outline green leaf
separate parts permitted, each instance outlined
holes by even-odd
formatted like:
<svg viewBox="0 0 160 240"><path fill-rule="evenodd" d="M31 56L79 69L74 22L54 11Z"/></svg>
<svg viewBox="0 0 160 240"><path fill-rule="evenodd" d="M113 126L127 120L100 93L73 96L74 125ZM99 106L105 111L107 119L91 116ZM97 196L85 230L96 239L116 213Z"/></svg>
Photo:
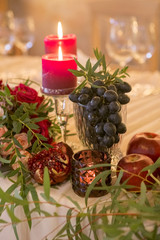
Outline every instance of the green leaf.
<svg viewBox="0 0 160 240"><path fill-rule="evenodd" d="M156 162L152 165L150 165L142 169L141 172L145 171L149 171L148 172L147 176L151 174L159 167L160 167L160 158L158 158Z"/></svg>
<svg viewBox="0 0 160 240"><path fill-rule="evenodd" d="M14 121L13 122L13 130L16 134L20 133L22 128L22 124L20 122Z"/></svg>
<svg viewBox="0 0 160 240"><path fill-rule="evenodd" d="M10 177L12 177L16 175L17 173L18 175L19 169L18 167L16 170L13 170L9 172L7 176Z"/></svg>
<svg viewBox="0 0 160 240"><path fill-rule="evenodd" d="M71 208L67 211L66 218L66 227L67 237L68 235L69 239L73 239L73 234L72 236L71 230L74 234L74 229L73 228L70 220L71 220L72 213L73 209Z"/></svg>
<svg viewBox="0 0 160 240"><path fill-rule="evenodd" d="M29 129L27 132L27 137L28 143L30 143L33 137L33 135L31 131Z"/></svg>
<svg viewBox="0 0 160 240"><path fill-rule="evenodd" d="M10 96L11 94L9 89L6 85L4 88L5 95Z"/></svg>
<svg viewBox="0 0 160 240"><path fill-rule="evenodd" d="M101 57L94 65L92 68L93 73L101 64L102 60L102 59Z"/></svg>
<svg viewBox="0 0 160 240"><path fill-rule="evenodd" d="M15 145L21 149L23 149L22 145L20 144L18 140L14 137L13 136L13 141Z"/></svg>
<svg viewBox="0 0 160 240"><path fill-rule="evenodd" d="M6 223L8 222L2 219L0 219L0 223Z"/></svg>
<svg viewBox="0 0 160 240"><path fill-rule="evenodd" d="M142 180L141 186L141 190L139 200L139 204L143 206L145 204L146 198L146 193L147 189L145 184Z"/></svg>
<svg viewBox="0 0 160 240"><path fill-rule="evenodd" d="M38 130L39 128L40 127L36 124L33 123L29 123L28 122L27 127L33 130Z"/></svg>
<svg viewBox="0 0 160 240"><path fill-rule="evenodd" d="M33 144L32 148L32 152L35 152L37 147L38 147L38 140L36 140Z"/></svg>
<svg viewBox="0 0 160 240"><path fill-rule="evenodd" d="M50 195L50 179L48 169L46 166L44 169L44 176L43 180L44 192L47 199L49 199Z"/></svg>
<svg viewBox="0 0 160 240"><path fill-rule="evenodd" d="M18 232L17 231L17 227L16 229L17 225L16 224L12 224L12 225L14 232L15 235L17 240L19 240Z"/></svg>
<svg viewBox="0 0 160 240"><path fill-rule="evenodd" d="M4 159L6 158L2 158L0 155L0 162L8 164L10 163L10 160Z"/></svg>
<svg viewBox="0 0 160 240"><path fill-rule="evenodd" d="M6 97L4 96L6 96L4 92L2 91L0 91L0 96Z"/></svg>
<svg viewBox="0 0 160 240"><path fill-rule="evenodd" d="M103 70L106 74L106 62L104 54L102 57L102 62Z"/></svg>
<svg viewBox="0 0 160 240"><path fill-rule="evenodd" d="M88 71L91 67L91 63L90 58L89 58L86 63L86 70Z"/></svg>
<svg viewBox="0 0 160 240"><path fill-rule="evenodd" d="M27 122L24 120L28 119L29 115L28 117L28 113L24 113L26 114L23 114L20 118L21 121L24 121Z"/></svg>
<svg viewBox="0 0 160 240"><path fill-rule="evenodd" d="M25 215L26 215L27 220L29 228L31 229L32 225L32 220L29 208L29 205L24 205L23 207Z"/></svg>
<svg viewBox="0 0 160 240"><path fill-rule="evenodd" d="M72 73L74 73L72 74L78 77L84 76L84 72L82 70L78 70L68 69L68 71L70 71Z"/></svg>
<svg viewBox="0 0 160 240"><path fill-rule="evenodd" d="M82 211L82 209L80 205L79 205L77 201L73 200L71 197L67 196L66 196L77 208L78 209L81 211Z"/></svg>
<svg viewBox="0 0 160 240"><path fill-rule="evenodd" d="M37 136L40 140L45 141L48 139L41 134L36 133Z"/></svg>
<svg viewBox="0 0 160 240"><path fill-rule="evenodd" d="M31 193L33 201L34 201L35 206L38 213L40 214L40 209L39 198L36 190L34 186L30 184L28 184L27 187Z"/></svg>
<svg viewBox="0 0 160 240"><path fill-rule="evenodd" d="M11 106L13 106L13 104L10 100L10 99L6 97L5 99L7 103Z"/></svg>
<svg viewBox="0 0 160 240"><path fill-rule="evenodd" d="M20 222L20 219L16 217L13 211L14 210L11 210L7 205L6 208L8 214L11 219L12 223L15 223L13 224L18 223Z"/></svg>
<svg viewBox="0 0 160 240"><path fill-rule="evenodd" d="M32 122L34 122L34 123L42 121L46 119L46 117L38 117L36 118L32 118Z"/></svg>
<svg viewBox="0 0 160 240"><path fill-rule="evenodd" d="M12 141L5 149L5 151L11 150L11 149L13 145Z"/></svg>
<svg viewBox="0 0 160 240"><path fill-rule="evenodd" d="M83 68L83 66L75 57L74 59L78 67L79 66L84 72L86 70L84 66Z"/></svg>

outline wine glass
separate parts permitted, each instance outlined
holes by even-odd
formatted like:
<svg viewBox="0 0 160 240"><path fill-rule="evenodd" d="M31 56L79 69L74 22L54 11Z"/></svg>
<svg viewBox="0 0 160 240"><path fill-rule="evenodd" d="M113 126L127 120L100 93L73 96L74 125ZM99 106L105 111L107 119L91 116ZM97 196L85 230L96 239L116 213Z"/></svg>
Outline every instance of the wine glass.
<svg viewBox="0 0 160 240"><path fill-rule="evenodd" d="M11 49L13 45L14 40L14 36L13 32L14 28L14 16L12 11L6 11L8 12L4 12L0 13L0 54L2 55L6 55Z"/></svg>
<svg viewBox="0 0 160 240"><path fill-rule="evenodd" d="M133 55L132 52L134 51L134 47L132 37L132 17L114 17L116 18L111 18L107 19L107 27L106 42L105 47L108 54L111 58L117 62L122 67L123 67L133 59Z"/></svg>
<svg viewBox="0 0 160 240"><path fill-rule="evenodd" d="M138 18L134 18L133 21L132 29L133 35L134 50L133 55L134 58L138 63L143 64L148 60L146 59L150 59L153 55L155 47L155 24L149 19Z"/></svg>
<svg viewBox="0 0 160 240"><path fill-rule="evenodd" d="M14 31L15 37L15 43L16 47L17 47L21 50L24 55L28 55L28 51L33 45L35 37L34 36L35 27L33 18L29 17L16 17L15 20L15 27Z"/></svg>

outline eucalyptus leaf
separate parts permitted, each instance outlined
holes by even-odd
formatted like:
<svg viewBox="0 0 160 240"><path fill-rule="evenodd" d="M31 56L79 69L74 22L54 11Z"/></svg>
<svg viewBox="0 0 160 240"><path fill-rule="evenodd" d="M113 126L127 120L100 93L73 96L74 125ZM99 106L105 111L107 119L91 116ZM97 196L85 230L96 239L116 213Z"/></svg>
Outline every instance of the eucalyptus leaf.
<svg viewBox="0 0 160 240"><path fill-rule="evenodd" d="M9 164L10 162L10 161L4 158L3 159L0 155L0 162L2 163Z"/></svg>
<svg viewBox="0 0 160 240"><path fill-rule="evenodd" d="M17 134L21 132L22 128L22 124L20 122L14 121L13 122L13 131Z"/></svg>
<svg viewBox="0 0 160 240"><path fill-rule="evenodd" d="M37 147L38 147L38 140L35 140L32 146L32 152L35 152Z"/></svg>
<svg viewBox="0 0 160 240"><path fill-rule="evenodd" d="M5 95L10 96L11 94L9 89L7 85L6 87L5 85L4 90Z"/></svg>
<svg viewBox="0 0 160 240"><path fill-rule="evenodd" d="M69 71L75 75L75 76L79 77L84 76L84 72L82 70L78 70L68 69L68 71Z"/></svg>
<svg viewBox="0 0 160 240"><path fill-rule="evenodd" d="M75 57L74 59L78 67L79 66L84 72L86 70L84 66L83 68L83 66Z"/></svg>
<svg viewBox="0 0 160 240"><path fill-rule="evenodd" d="M13 141L15 145L21 149L23 149L23 148L19 141L14 137L13 136Z"/></svg>
<svg viewBox="0 0 160 240"><path fill-rule="evenodd" d="M29 129L27 132L27 138L29 144L33 138L33 135L31 131Z"/></svg>
<svg viewBox="0 0 160 240"><path fill-rule="evenodd" d="M20 221L20 219L16 217L13 211L13 208L12 210L7 206L6 205L6 209L9 216L10 217L13 224L21 222Z"/></svg>
<svg viewBox="0 0 160 240"><path fill-rule="evenodd" d="M50 195L50 179L48 169L46 166L44 169L44 176L43 180L44 192L47 199L49 199Z"/></svg>
<svg viewBox="0 0 160 240"><path fill-rule="evenodd" d="M40 127L36 124L33 123L29 123L28 122L27 127L33 130L38 130L39 128Z"/></svg>

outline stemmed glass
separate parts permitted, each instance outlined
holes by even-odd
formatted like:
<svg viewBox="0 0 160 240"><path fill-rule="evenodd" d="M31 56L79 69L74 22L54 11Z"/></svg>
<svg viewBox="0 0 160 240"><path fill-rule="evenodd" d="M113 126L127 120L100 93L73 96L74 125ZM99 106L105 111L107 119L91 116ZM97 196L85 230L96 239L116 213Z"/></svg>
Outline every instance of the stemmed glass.
<svg viewBox="0 0 160 240"><path fill-rule="evenodd" d="M105 47L108 54L114 61L118 62L118 64L122 67L123 67L133 59L133 55L134 47L132 37L132 17L117 17L113 18L110 18L106 20L107 24L107 28L106 41Z"/></svg>
<svg viewBox="0 0 160 240"><path fill-rule="evenodd" d="M132 29L133 35L133 43L135 47L134 48L133 56L136 61L141 64L143 64L149 59L153 56L155 45L155 24L149 19L138 18L134 18L133 21Z"/></svg>
<svg viewBox="0 0 160 240"><path fill-rule="evenodd" d="M15 20L15 27L14 31L15 37L15 45L21 50L24 55L28 55L28 51L33 45L35 37L34 36L35 27L33 18L29 17L16 17Z"/></svg>
<svg viewBox="0 0 160 240"><path fill-rule="evenodd" d="M55 104L55 111L58 122L60 126L61 132L62 141L65 143L66 143L66 128L68 121L69 115L70 115L72 110L71 108L71 104L69 103L68 94L66 95L53 96ZM65 92L65 89L64 90Z"/></svg>
<svg viewBox="0 0 160 240"><path fill-rule="evenodd" d="M14 16L12 11L8 11L6 12L0 13L0 54L2 55L6 55L11 49L13 45L14 37L13 31L14 29Z"/></svg>

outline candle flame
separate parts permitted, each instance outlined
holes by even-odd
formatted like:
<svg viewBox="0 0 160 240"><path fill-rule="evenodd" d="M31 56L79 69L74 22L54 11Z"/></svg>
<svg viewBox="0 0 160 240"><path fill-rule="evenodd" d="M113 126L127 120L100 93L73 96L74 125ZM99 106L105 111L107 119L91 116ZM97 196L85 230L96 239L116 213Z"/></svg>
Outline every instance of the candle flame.
<svg viewBox="0 0 160 240"><path fill-rule="evenodd" d="M58 25L58 37L59 39L63 38L63 31L61 22L59 20Z"/></svg>
<svg viewBox="0 0 160 240"><path fill-rule="evenodd" d="M63 57L62 50L61 46L59 46L58 51L58 60L63 60Z"/></svg>

